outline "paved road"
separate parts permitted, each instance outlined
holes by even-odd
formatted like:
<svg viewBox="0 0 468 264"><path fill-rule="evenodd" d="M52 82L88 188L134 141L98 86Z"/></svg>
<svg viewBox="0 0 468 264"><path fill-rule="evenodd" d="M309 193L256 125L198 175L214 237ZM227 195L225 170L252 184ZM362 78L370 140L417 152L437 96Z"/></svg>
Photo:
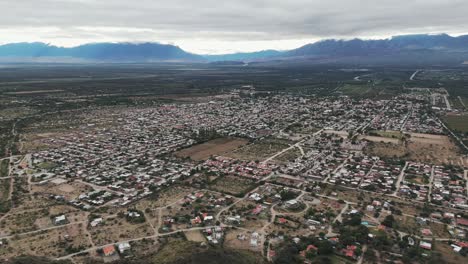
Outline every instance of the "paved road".
<svg viewBox="0 0 468 264"><path fill-rule="evenodd" d="M417 70L410 76L409 80L413 81L416 76L421 70Z"/></svg>
<svg viewBox="0 0 468 264"><path fill-rule="evenodd" d="M452 109L452 108L448 99L448 97L449 96L445 95L443 96L445 101L447 110L451 111Z"/></svg>
<svg viewBox="0 0 468 264"><path fill-rule="evenodd" d="M459 95L458 98L461 104L464 108L468 110L468 108L465 104L463 100Z"/></svg>

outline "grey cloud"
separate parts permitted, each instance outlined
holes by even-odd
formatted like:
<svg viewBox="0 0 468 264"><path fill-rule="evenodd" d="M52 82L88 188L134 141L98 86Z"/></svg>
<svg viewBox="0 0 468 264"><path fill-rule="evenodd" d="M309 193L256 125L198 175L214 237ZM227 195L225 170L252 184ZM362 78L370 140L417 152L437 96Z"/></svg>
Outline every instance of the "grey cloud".
<svg viewBox="0 0 468 264"><path fill-rule="evenodd" d="M227 40L257 40L314 39L333 37L382 36L418 32L434 32L463 33L468 22L468 0L327 0L233 0L229 1L211 0L173 0L169 1L153 0L18 0L0 0L0 30L30 27L53 27L58 29L47 36L55 34L62 37L82 39L118 38L142 40L147 35L149 40L171 41L192 38Z"/></svg>

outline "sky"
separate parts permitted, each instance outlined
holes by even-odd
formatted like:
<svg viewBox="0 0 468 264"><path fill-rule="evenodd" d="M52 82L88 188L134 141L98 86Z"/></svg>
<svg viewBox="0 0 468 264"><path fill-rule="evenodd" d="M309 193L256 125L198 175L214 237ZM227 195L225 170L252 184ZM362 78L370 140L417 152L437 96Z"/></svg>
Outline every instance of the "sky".
<svg viewBox="0 0 468 264"><path fill-rule="evenodd" d="M187 51L199 54L217 54L255 51L269 49L286 50L324 39L334 38L349 39L357 37L367 39L378 39L398 35L422 33L460 35L468 33L468 0L231 0L227 1L219 0L26 0L0 0L0 44L16 42L30 42L39 41L55 45L69 47L86 43L103 42L156 42L176 45Z"/></svg>

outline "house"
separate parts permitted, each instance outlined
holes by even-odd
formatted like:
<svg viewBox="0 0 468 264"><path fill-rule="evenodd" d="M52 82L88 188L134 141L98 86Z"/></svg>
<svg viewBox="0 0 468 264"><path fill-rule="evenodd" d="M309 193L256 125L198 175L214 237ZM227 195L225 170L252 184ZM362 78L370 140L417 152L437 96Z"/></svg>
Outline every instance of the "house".
<svg viewBox="0 0 468 264"><path fill-rule="evenodd" d="M122 243L118 244L118 249L121 254L125 252L125 251L130 249L131 247L129 243L127 242Z"/></svg>
<svg viewBox="0 0 468 264"><path fill-rule="evenodd" d="M342 252L344 256L355 259L357 257L355 253L355 251L357 248L357 246L353 245L349 245L345 248L347 249L343 249Z"/></svg>
<svg viewBox="0 0 468 264"><path fill-rule="evenodd" d="M54 224L56 225L60 225L65 224L67 220L66 221L66 217L65 215L61 215L54 218Z"/></svg>
<svg viewBox="0 0 468 264"><path fill-rule="evenodd" d="M431 250L432 246L432 244L428 242L422 241L420 243L420 247L424 249Z"/></svg>
<svg viewBox="0 0 468 264"><path fill-rule="evenodd" d="M306 250L300 252L300 255L304 257L306 256L306 253L312 250L315 252L319 251L318 250L318 248L314 245L308 245L306 249Z"/></svg>
<svg viewBox="0 0 468 264"><path fill-rule="evenodd" d="M116 251L114 246L112 245L108 245L110 246L107 246L102 249L103 251L104 256L109 256L114 255Z"/></svg>
<svg viewBox="0 0 468 264"><path fill-rule="evenodd" d="M103 221L103 219L101 218L96 218L90 223L91 227L95 227Z"/></svg>
<svg viewBox="0 0 468 264"><path fill-rule="evenodd" d="M421 232L422 235L425 236L432 236L432 232L431 230L426 228L427 229L422 229Z"/></svg>

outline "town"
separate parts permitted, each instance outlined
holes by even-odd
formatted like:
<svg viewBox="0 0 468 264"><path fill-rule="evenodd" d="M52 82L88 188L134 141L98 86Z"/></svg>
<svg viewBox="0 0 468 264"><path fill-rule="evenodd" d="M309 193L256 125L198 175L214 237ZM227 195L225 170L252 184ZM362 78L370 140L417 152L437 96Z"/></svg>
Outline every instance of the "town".
<svg viewBox="0 0 468 264"><path fill-rule="evenodd" d="M9 208L3 208L0 217L0 258L5 260L22 252L81 263L91 258L108 262L128 258L140 258L183 240L191 241L201 247L220 247L251 251L270 262L291 257L307 264L326 255L344 263L374 263L378 260L425 260L442 253L463 262L468 252L468 165L467 148L460 136L449 128L443 119L444 115L459 114L464 111L442 106L429 91L414 89L388 99L377 100L353 98L345 95L325 97L257 92L253 86L244 86L224 94L203 97L191 102L162 103L151 106L127 107L102 107L79 113L73 120L60 120L68 129L62 132L37 134L23 140L24 155L15 155L1 160L6 172L1 181L11 183Z"/></svg>

